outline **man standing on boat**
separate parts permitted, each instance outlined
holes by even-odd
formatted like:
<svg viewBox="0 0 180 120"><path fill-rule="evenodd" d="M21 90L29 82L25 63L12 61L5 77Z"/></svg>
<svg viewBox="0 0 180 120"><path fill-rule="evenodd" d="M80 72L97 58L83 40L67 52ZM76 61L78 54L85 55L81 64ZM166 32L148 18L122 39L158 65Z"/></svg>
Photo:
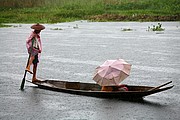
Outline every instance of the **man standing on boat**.
<svg viewBox="0 0 180 120"><path fill-rule="evenodd" d="M32 81L33 82L35 82L40 81L36 78L37 66L38 62L39 64L39 58L42 51L42 46L40 36L41 29L42 30L46 28L44 26L39 24L39 23L36 24L32 25L31 28L35 30L30 34L30 35L26 41L26 45L29 55L28 63L26 69L26 71L32 74L33 74ZM30 67L33 63L33 73L30 69Z"/></svg>

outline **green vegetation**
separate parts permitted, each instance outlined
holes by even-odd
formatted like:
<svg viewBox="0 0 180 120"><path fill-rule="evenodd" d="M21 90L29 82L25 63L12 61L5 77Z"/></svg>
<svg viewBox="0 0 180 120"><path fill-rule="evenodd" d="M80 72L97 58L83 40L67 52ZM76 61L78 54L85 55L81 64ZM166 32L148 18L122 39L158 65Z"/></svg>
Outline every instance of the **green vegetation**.
<svg viewBox="0 0 180 120"><path fill-rule="evenodd" d="M43 23L53 23L80 20L105 21L180 21L180 0L0 0L0 23L38 23L36 22Z"/></svg>

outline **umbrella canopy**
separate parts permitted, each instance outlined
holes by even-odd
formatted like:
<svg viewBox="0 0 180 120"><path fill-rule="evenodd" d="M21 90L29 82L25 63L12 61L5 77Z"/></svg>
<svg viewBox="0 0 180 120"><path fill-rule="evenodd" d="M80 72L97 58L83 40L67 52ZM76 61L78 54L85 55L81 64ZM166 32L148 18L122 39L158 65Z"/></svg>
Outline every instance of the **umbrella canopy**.
<svg viewBox="0 0 180 120"><path fill-rule="evenodd" d="M121 59L116 59L118 60L108 60L106 61L101 65L96 68L95 76L94 74L93 80L95 80L99 85L104 86L112 86L119 85L119 83L129 76L131 67L131 64L127 63L125 60Z"/></svg>

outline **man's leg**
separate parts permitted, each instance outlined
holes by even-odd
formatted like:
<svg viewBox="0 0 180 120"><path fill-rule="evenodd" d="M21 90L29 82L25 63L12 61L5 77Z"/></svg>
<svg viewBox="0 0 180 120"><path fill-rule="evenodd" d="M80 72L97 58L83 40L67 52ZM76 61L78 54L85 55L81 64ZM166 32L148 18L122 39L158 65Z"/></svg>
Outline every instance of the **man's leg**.
<svg viewBox="0 0 180 120"><path fill-rule="evenodd" d="M37 68L37 64L33 64L33 73L32 82L36 82L37 80L36 76Z"/></svg>
<svg viewBox="0 0 180 120"><path fill-rule="evenodd" d="M30 73L33 74L33 72L31 72L30 67L32 65L34 58L34 56L31 56L29 60L29 63L27 67L26 66L26 70Z"/></svg>
<svg viewBox="0 0 180 120"><path fill-rule="evenodd" d="M33 62L33 73L32 82L36 82L41 81L37 79L36 76L37 71L37 67L39 60L38 59L38 55L35 55Z"/></svg>

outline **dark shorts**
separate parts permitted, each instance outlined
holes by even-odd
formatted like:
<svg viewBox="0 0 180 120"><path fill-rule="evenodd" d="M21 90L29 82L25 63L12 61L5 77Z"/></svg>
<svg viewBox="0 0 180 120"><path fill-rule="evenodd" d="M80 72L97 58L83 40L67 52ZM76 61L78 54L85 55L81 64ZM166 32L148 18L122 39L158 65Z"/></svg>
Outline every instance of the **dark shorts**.
<svg viewBox="0 0 180 120"><path fill-rule="evenodd" d="M37 65L38 62L39 64L38 55L38 54L33 57L35 57L33 61L33 64L36 65Z"/></svg>

